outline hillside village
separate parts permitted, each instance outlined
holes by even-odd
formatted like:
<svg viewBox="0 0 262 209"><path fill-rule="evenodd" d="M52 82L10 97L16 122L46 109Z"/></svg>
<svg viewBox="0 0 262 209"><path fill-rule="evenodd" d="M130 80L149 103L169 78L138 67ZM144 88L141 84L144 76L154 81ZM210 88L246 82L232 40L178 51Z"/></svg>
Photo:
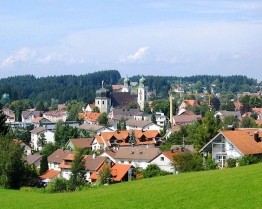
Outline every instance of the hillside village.
<svg viewBox="0 0 262 209"><path fill-rule="evenodd" d="M57 109L47 111L32 109L25 109L21 111L21 121L17 121L15 112L6 106L2 106L2 113L5 118L5 123L14 135L13 142L23 147L25 163L39 170L38 177L41 186L45 186L56 179L61 177L70 181L75 158L80 154L85 182L91 184L96 184L108 168L109 173L106 179L107 183L113 183L132 180L143 177L142 172L152 165L169 174L176 174L191 170L184 170L176 157L184 154L194 156L196 155L201 158L202 169L207 169L207 162L213 161L213 169L221 169L229 166L229 162L235 159L234 166L239 164L238 160L245 156L253 156L260 157L262 153L262 105L261 90L255 93L244 92L235 96L236 100L230 99L225 103L219 102L222 95L211 87L210 93L203 85L203 93L186 92L181 85L171 85L168 100L151 100L153 92L149 91L146 78L141 76L138 83L133 82L127 77L123 80L123 84L111 84L111 91L105 87L105 83L101 79L101 88L96 90L94 103L87 103L82 107L80 112L75 112L77 119L76 121L69 120L68 104L58 104ZM255 99L260 106L251 106L249 102ZM10 98L6 92L2 97L2 101ZM41 168L44 164L46 169Z"/></svg>

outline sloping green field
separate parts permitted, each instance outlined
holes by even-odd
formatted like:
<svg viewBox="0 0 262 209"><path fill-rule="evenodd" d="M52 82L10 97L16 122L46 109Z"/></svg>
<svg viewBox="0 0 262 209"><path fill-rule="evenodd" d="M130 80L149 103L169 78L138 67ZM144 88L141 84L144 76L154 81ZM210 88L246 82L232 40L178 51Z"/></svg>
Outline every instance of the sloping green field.
<svg viewBox="0 0 262 209"><path fill-rule="evenodd" d="M262 208L262 163L250 166L212 171L198 172L145 179L95 188L84 191L72 193L52 194L44 194L32 192L8 190L0 189L0 208L30 208L28 209L39 208L105 208L230 208L245 209L258 208Z"/></svg>

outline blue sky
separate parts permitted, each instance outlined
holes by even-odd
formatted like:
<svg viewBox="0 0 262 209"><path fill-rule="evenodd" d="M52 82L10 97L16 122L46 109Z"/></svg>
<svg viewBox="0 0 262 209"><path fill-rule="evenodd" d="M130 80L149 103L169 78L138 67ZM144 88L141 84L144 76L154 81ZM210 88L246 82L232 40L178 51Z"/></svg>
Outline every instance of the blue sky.
<svg viewBox="0 0 262 209"><path fill-rule="evenodd" d="M121 73L122 77L140 74L149 75L162 75L185 76L204 74L213 75L245 75L262 81L262 0L248 1L235 0L207 1L197 0L187 1L163 0L159 1L147 0L125 0L103 1L99 0L93 1L52 0L18 1L0 1L0 77L5 77L17 75L32 74L38 77L52 75L65 75L70 74L79 75L101 70L116 69Z"/></svg>

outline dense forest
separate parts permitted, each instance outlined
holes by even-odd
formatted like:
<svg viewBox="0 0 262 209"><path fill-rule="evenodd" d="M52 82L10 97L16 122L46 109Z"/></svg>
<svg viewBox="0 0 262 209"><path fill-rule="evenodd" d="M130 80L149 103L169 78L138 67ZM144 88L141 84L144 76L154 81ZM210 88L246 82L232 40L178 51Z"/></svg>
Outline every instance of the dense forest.
<svg viewBox="0 0 262 209"><path fill-rule="evenodd" d="M105 71L101 71L78 76L72 75L51 76L45 77L36 78L35 76L31 75L16 76L0 79L0 93L1 95L5 93L9 94L11 102L17 100L23 99L27 99L31 100L35 104L39 101L46 101L51 102L52 98L56 100L60 103L64 103L68 101L74 100L86 102L91 101L95 98L95 91L100 88L103 80L107 88L111 88L111 84L117 83L121 77L119 72L115 70L107 70Z"/></svg>
<svg viewBox="0 0 262 209"><path fill-rule="evenodd" d="M105 87L112 91L111 84L123 84L123 79L117 70L105 70L78 76L74 75L51 76L36 78L35 76L31 75L16 76L0 79L0 95L7 93L10 97L10 102L23 99L29 99L34 105L41 100L49 103L54 100L60 103L65 103L74 100L81 102L93 102L95 97L95 91L100 88L102 80L104 80ZM184 77L168 76L144 76L150 91L154 93L150 99L166 99L168 96L168 91L172 86L179 86L183 88L185 92L191 92L196 91L199 93L203 92L204 87L210 94L212 85L214 93L228 93L235 94L249 91L250 92L257 92L260 88L260 84L255 79L240 75L227 76L213 75L195 75L193 76ZM131 82L138 82L141 77L140 75L130 77Z"/></svg>

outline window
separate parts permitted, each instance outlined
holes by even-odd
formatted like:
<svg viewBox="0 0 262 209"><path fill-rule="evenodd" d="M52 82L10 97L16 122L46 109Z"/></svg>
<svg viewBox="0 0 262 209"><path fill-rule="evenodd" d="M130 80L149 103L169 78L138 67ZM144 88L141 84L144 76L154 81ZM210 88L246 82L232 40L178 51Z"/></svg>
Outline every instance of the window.
<svg viewBox="0 0 262 209"><path fill-rule="evenodd" d="M102 101L103 106L104 105L104 101Z"/></svg>
<svg viewBox="0 0 262 209"><path fill-rule="evenodd" d="M129 164L132 164L132 161L129 161Z"/></svg>
<svg viewBox="0 0 262 209"><path fill-rule="evenodd" d="M99 105L99 101L97 101L98 106Z"/></svg>
<svg viewBox="0 0 262 209"><path fill-rule="evenodd" d="M124 164L124 161L121 161L121 164Z"/></svg>
<svg viewBox="0 0 262 209"><path fill-rule="evenodd" d="M164 157L162 157L161 156L160 161L164 161Z"/></svg>

